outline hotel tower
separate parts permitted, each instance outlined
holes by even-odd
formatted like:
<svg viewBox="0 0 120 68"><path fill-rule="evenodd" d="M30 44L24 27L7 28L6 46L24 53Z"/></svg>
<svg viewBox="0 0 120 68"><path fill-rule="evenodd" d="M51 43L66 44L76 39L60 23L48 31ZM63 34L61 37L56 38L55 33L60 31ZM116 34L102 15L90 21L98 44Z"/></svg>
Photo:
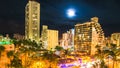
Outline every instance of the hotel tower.
<svg viewBox="0 0 120 68"><path fill-rule="evenodd" d="M25 38L28 39L35 40L37 43L39 41L40 35L40 3L36 2L38 1L33 0L29 0L29 1L26 6L25 9Z"/></svg>
<svg viewBox="0 0 120 68"><path fill-rule="evenodd" d="M91 17L91 21L83 23L84 24L76 24L75 27L75 39L74 37L75 49L77 51L84 52L85 53L86 51L87 54L94 55L96 51L96 48L94 48L98 45L102 47L103 47L104 43L103 45L104 39L104 33L101 26L98 22L98 17L93 17L92 19Z"/></svg>

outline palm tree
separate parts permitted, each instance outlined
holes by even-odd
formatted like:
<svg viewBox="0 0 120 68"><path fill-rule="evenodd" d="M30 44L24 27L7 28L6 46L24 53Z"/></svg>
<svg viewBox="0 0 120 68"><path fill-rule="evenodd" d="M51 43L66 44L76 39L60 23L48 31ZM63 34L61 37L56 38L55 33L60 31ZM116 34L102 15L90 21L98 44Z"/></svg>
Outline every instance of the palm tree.
<svg viewBox="0 0 120 68"><path fill-rule="evenodd" d="M22 46L20 49L19 47L20 54L24 54L25 58L24 56L25 60L24 63L25 61L25 68L27 67L28 54L29 49L25 46L27 45Z"/></svg>
<svg viewBox="0 0 120 68"><path fill-rule="evenodd" d="M110 44L110 49L108 50L106 50L105 54L107 54L107 56L112 56L113 62L113 66L112 64L113 67L111 68L114 68L117 63L117 56L120 55L120 49L117 48L116 44Z"/></svg>
<svg viewBox="0 0 120 68"><path fill-rule="evenodd" d="M10 63L13 59L14 53L14 51L9 51L8 53L7 51L7 56L10 60ZM10 66L8 63L8 68Z"/></svg>
<svg viewBox="0 0 120 68"><path fill-rule="evenodd" d="M63 47L59 46L56 46L55 49L56 51L60 51L63 50Z"/></svg>
<svg viewBox="0 0 120 68"><path fill-rule="evenodd" d="M25 62L24 60L25 64L25 67L27 67L27 65L30 65L26 63L28 63L30 58L33 58L33 54L34 55L38 52L36 51L40 51L42 48L43 50L43 48L42 44L38 44L33 40L34 41L23 39L25 40L14 40L14 43L18 49L19 50L15 53L19 53L19 55L22 54L26 55L25 56ZM18 45L19 45L19 46L18 47Z"/></svg>
<svg viewBox="0 0 120 68"><path fill-rule="evenodd" d="M11 51L7 52L7 57L9 58L14 55L14 51Z"/></svg>
<svg viewBox="0 0 120 68"><path fill-rule="evenodd" d="M22 63L20 59L16 56L14 56L13 60L11 62L11 66L15 68L22 68Z"/></svg>
<svg viewBox="0 0 120 68"><path fill-rule="evenodd" d="M105 59L107 55L108 57L108 52L110 51L101 49L101 46L97 45L96 45L95 49L96 47L97 49L96 53L97 52L95 55L96 58L100 60L101 64L100 62L100 67L103 68L107 67L106 66L104 61L104 57Z"/></svg>
<svg viewBox="0 0 120 68"><path fill-rule="evenodd" d="M97 45L95 47L97 50L95 55L98 59L103 60L103 54L101 48L101 46Z"/></svg>
<svg viewBox="0 0 120 68"><path fill-rule="evenodd" d="M1 59L1 54L5 49L5 47L1 45L0 46L0 57Z"/></svg>
<svg viewBox="0 0 120 68"><path fill-rule="evenodd" d="M116 56L117 48L116 44L110 44L111 48L109 53L113 58L113 68L114 68L114 66L116 62Z"/></svg>
<svg viewBox="0 0 120 68"><path fill-rule="evenodd" d="M27 44L26 40L19 40L13 39L13 42L17 51L15 51L14 58L14 60L12 60L12 64L13 63L17 60L15 58L19 56L24 53L26 53L27 47L26 46L26 42ZM10 53L12 53L11 51Z"/></svg>
<svg viewBox="0 0 120 68"><path fill-rule="evenodd" d="M15 48L17 48L21 45L22 41L23 40L19 40L13 39L12 41L15 46Z"/></svg>
<svg viewBox="0 0 120 68"><path fill-rule="evenodd" d="M61 54L64 49L62 49L64 48L60 46L56 46L55 49L56 56L57 55L61 57Z"/></svg>
<svg viewBox="0 0 120 68"><path fill-rule="evenodd" d="M37 52L38 51L42 49L42 45L41 44L39 45L33 40L34 41L28 40L22 40L22 42L20 42L24 45L20 47L19 50L20 52L25 54L25 66L26 68L27 64L29 61L30 58L33 58L33 54L34 56ZM29 65L30 64L28 64L28 65Z"/></svg>
<svg viewBox="0 0 120 68"><path fill-rule="evenodd" d="M48 60L50 64L49 67L50 68L52 68L51 63L57 63L58 59L58 58L54 53L54 52L50 50L43 53L43 59L44 59Z"/></svg>

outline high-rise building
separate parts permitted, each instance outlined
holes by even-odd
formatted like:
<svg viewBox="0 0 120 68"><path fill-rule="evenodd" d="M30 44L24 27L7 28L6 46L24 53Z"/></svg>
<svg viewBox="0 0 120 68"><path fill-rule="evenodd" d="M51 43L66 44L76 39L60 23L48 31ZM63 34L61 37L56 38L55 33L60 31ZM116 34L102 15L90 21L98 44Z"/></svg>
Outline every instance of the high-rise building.
<svg viewBox="0 0 120 68"><path fill-rule="evenodd" d="M41 38L45 49L46 47L47 49L48 44L47 41L48 37L47 36L48 32L47 34L48 28L48 26L44 25L42 27L42 31Z"/></svg>
<svg viewBox="0 0 120 68"><path fill-rule="evenodd" d="M50 29L46 32L48 32L47 36L47 40L48 44L47 49L49 49L49 51L52 47L54 49L58 44L58 31L56 30L50 30Z"/></svg>
<svg viewBox="0 0 120 68"><path fill-rule="evenodd" d="M42 35L41 36L43 37L41 37L44 47L45 48L50 50L51 48L54 49L58 44L58 31L56 30L52 30L48 29L48 26L44 25L42 27Z"/></svg>
<svg viewBox="0 0 120 68"><path fill-rule="evenodd" d="M77 51L82 52L93 55L94 53L95 55L96 48L95 47L96 45L103 46L104 38L104 34L100 24L98 22L98 18L97 17L93 17L93 19L92 17L90 22L86 22L82 24L76 24L75 27L75 35L74 42L75 48L74 46L76 52Z"/></svg>
<svg viewBox="0 0 120 68"><path fill-rule="evenodd" d="M61 46L65 49L70 49L74 48L74 29L71 29L65 33L62 34L62 39L60 41L60 46Z"/></svg>
<svg viewBox="0 0 120 68"><path fill-rule="evenodd" d="M114 33L112 34L111 35L111 43L116 44L118 46L120 46L120 33Z"/></svg>
<svg viewBox="0 0 120 68"><path fill-rule="evenodd" d="M39 41L40 35L40 3L39 3L34 0L29 0L29 1L26 6L25 9L25 38L28 39L35 40L37 43Z"/></svg>

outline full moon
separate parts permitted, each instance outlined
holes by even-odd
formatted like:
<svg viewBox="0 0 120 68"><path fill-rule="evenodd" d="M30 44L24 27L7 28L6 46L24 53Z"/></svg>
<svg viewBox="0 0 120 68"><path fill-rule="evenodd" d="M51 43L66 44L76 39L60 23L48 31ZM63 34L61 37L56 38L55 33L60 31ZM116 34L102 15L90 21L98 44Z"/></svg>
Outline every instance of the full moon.
<svg viewBox="0 0 120 68"><path fill-rule="evenodd" d="M73 9L69 9L67 10L67 14L70 18L71 17L75 16L75 10Z"/></svg>

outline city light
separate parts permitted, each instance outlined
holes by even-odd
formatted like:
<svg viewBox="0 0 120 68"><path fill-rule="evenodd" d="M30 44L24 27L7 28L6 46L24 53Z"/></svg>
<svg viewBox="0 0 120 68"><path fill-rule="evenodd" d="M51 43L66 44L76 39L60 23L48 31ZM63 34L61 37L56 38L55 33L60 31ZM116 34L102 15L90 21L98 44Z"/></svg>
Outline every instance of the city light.
<svg viewBox="0 0 120 68"><path fill-rule="evenodd" d="M65 20L67 19L60 19L63 17L56 17L60 15L54 14L57 16L52 16L45 12L46 13L45 17L46 16L52 17L49 19L50 18L44 17L47 19L46 22L51 24L52 27L56 26L55 27L59 30L53 29L49 29L47 23L46 25L42 25L42 30L41 27L41 21L43 18L40 20L41 17L43 17L40 12L41 12L40 2L33 0L29 0L25 8L25 34L26 35L14 34L13 38L10 38L9 34L6 34L6 36L0 35L0 68L120 68L120 33L114 33L109 37L105 37L105 34L99 22L99 18L97 17L93 17L89 19L91 20L84 22L78 20L86 20L81 17L79 17L79 9L74 7L75 8L70 8L66 10L66 16L68 16L69 20L70 21L67 20L66 23L61 26L57 27L55 22L50 20L51 19L56 19ZM74 28L70 29L68 23L71 23L70 26L74 26ZM61 32L60 33L59 28L66 29ZM53 7L48 9L54 11ZM83 17L86 18L87 14L88 13ZM0 20L0 24L2 22L1 18ZM13 23L15 21L9 20ZM59 24L59 22L63 23L61 21L57 21ZM59 33L63 35L61 37ZM50 4L46 5L49 6ZM51 7L55 5L50 6ZM83 8L86 9L86 7Z"/></svg>

